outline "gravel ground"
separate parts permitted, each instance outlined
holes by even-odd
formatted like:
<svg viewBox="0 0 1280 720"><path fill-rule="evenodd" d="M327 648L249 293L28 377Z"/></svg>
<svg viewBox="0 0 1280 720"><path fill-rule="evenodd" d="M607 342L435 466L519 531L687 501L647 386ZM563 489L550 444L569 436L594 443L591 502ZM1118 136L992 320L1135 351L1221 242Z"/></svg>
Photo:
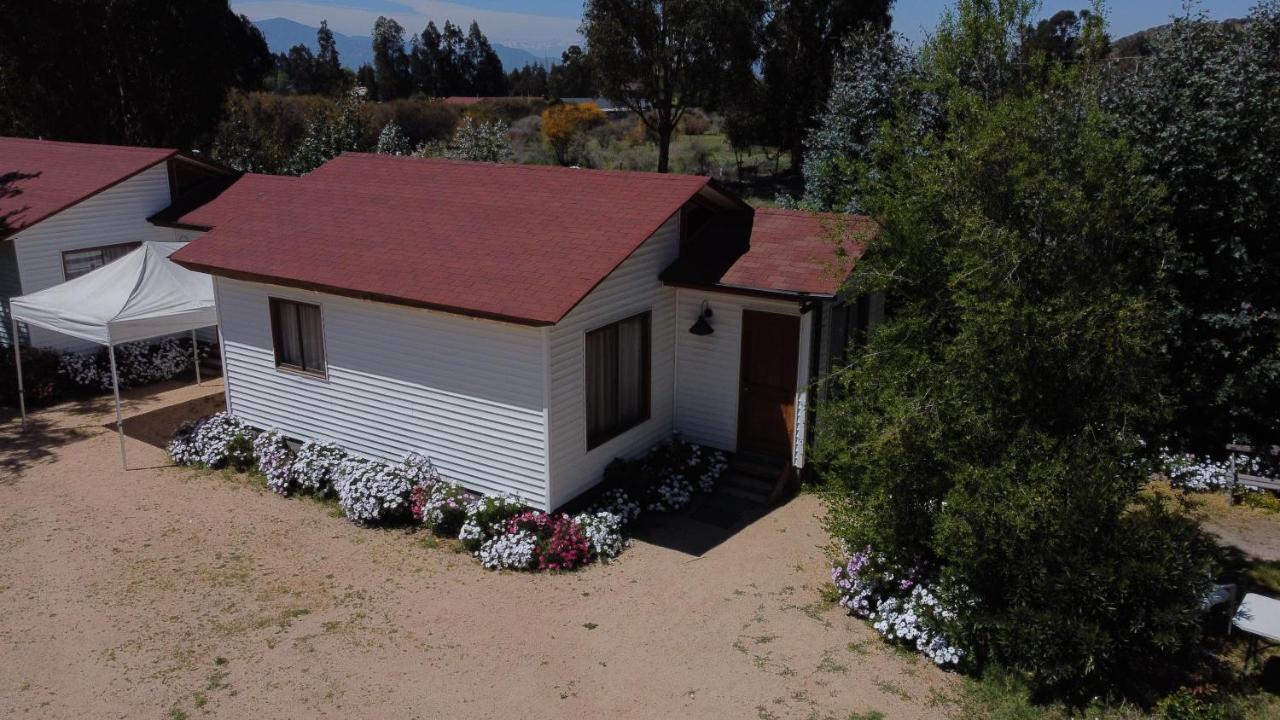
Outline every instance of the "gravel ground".
<svg viewBox="0 0 1280 720"><path fill-rule="evenodd" d="M245 476L168 467L161 445L177 422L220 407L222 386L162 386L126 395L130 471L121 471L108 398L39 412L24 435L13 418L0 422L0 717L75 718L287 717L506 718L839 718L876 711L888 718L945 717L959 681L912 655L886 647L868 627L821 602L819 589L827 579L818 500L804 495L719 542L699 557L676 549L684 535L710 532L686 517L652 529L614 564L562 575L495 574L421 534L357 529L318 501L276 498Z"/></svg>

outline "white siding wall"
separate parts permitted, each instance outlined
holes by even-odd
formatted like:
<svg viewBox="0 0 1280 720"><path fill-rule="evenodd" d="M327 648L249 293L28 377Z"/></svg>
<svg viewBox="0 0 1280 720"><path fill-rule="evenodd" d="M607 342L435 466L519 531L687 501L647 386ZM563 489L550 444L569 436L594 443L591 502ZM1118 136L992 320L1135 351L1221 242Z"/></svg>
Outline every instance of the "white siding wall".
<svg viewBox="0 0 1280 720"><path fill-rule="evenodd" d="M473 489L490 493L511 492L540 507L546 507L544 330L217 277L216 288L222 327L229 403L234 413L256 426L277 427L293 438L328 438L363 456L396 462L413 450L431 456L444 475ZM268 307L268 296L320 304L329 377L323 380L275 368Z"/></svg>
<svg viewBox="0 0 1280 720"><path fill-rule="evenodd" d="M685 289L680 289L676 329L678 366L677 370L675 428L691 441L732 452L736 451L741 345L742 314L744 309L799 316L799 303ZM686 332L698 318L703 301L708 302L713 314L710 322L715 331L711 335L697 336ZM807 380L807 351L800 355L798 393L802 393ZM802 317L801 343L807 342L808 313ZM798 397L797 410L804 400Z"/></svg>
<svg viewBox="0 0 1280 720"><path fill-rule="evenodd" d="M605 466L616 457L630 457L642 454L672 431L673 333L674 290L661 284L659 274L677 257L679 242L679 218L675 215L549 332L551 488L551 506L558 507L601 480ZM648 421L588 451L585 412L585 332L648 310L652 313L651 344L651 413Z"/></svg>
<svg viewBox="0 0 1280 720"><path fill-rule="evenodd" d="M65 281L62 262L63 251L135 241L174 241L174 231L147 223L147 218L171 204L166 164L162 163L63 211L13 236L23 295L38 291ZM90 348L92 344L32 326L29 331L32 345L71 349Z"/></svg>

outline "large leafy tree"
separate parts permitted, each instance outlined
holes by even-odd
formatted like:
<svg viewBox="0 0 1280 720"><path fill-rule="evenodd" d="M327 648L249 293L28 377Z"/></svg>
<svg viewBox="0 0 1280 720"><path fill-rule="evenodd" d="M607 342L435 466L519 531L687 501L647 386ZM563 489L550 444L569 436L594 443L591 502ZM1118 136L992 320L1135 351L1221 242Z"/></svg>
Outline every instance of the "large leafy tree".
<svg viewBox="0 0 1280 720"><path fill-rule="evenodd" d="M1280 445L1280 246L1280 31L1280 3L1269 0L1258 5L1243 24L1220 24L1193 17L1178 18L1171 27L1148 38L1148 55L1125 64L1134 71L1122 78L1110 98L1122 130L1133 137L1149 171L1166 186L1179 249L1170 262L1177 328L1170 346L1176 407L1173 439L1199 451L1218 451L1233 438Z"/></svg>
<svg viewBox="0 0 1280 720"><path fill-rule="evenodd" d="M500 59L477 23L473 22L467 33L450 21L446 21L441 31L432 21L413 41L412 55L409 61L413 84L419 92L432 96L471 95L495 96L505 94L507 82Z"/></svg>
<svg viewBox="0 0 1280 720"><path fill-rule="evenodd" d="M540 98L548 95L548 69L541 64L529 64L511 71L508 76L507 81L508 93L513 96L534 97Z"/></svg>
<svg viewBox="0 0 1280 720"><path fill-rule="evenodd" d="M853 31L868 25L881 30L889 26L892 0L769 0L767 21L763 29L762 71L766 89L764 110L769 115L775 142L790 151L793 167L799 170L802 157L802 142L829 94L834 64L845 38Z"/></svg>
<svg viewBox="0 0 1280 720"><path fill-rule="evenodd" d="M872 147L882 127L895 113L895 98L901 99L906 92L911 74L910 57L897 37L887 31L872 27L868 27L854 33L846 40L827 103L805 143L804 172L804 194L799 204L812 210L856 212L862 210L859 198L859 175L872 156Z"/></svg>
<svg viewBox="0 0 1280 720"><path fill-rule="evenodd" d="M374 90L378 100L389 100L407 95L410 84L410 63L405 48L404 28L392 18L380 17L375 22L372 35L373 65L376 82Z"/></svg>
<svg viewBox="0 0 1280 720"><path fill-rule="evenodd" d="M548 76L548 88L551 96L555 98L593 97L595 93L592 78L592 70L589 57L579 45L572 45L561 54L561 62L552 66Z"/></svg>
<svg viewBox="0 0 1280 720"><path fill-rule="evenodd" d="M247 19L232 12L226 0L193 0L181 3L141 0L95 2L88 0L0 0L0 108L0 133L34 135L65 140L191 148L208 142L219 120L228 89L258 87L273 62L263 37Z"/></svg>
<svg viewBox="0 0 1280 720"><path fill-rule="evenodd" d="M442 80L441 76L443 63L441 43L442 35L433 21L429 21L421 33L414 36L412 40L412 50L410 59L411 73L416 91L429 96L439 96L445 94L442 90Z"/></svg>
<svg viewBox="0 0 1280 720"><path fill-rule="evenodd" d="M1019 43L1033 4L1022 0L961 0L920 53L911 77L857 174L859 202L879 223L848 293L885 292L889 315L833 380L832 397L820 410L818 461L832 489L831 530L853 547L873 546L903 565L927 568L941 577L973 658L1024 672L1039 691L1082 698L1116 689L1142 691L1159 685L1194 649L1199 630L1199 601L1211 576L1210 545L1193 521L1140 491L1150 472L1143 441L1166 420L1163 347L1170 329L1161 291L1175 244L1162 221L1162 192L1100 104L1093 56L1071 66L1023 50Z"/></svg>
<svg viewBox="0 0 1280 720"><path fill-rule="evenodd" d="M469 83L473 95L490 97L504 95L506 91L506 79L501 61L477 23L473 21L469 28L464 47L471 72Z"/></svg>
<svg viewBox="0 0 1280 720"><path fill-rule="evenodd" d="M316 92L323 94L335 94L347 86L346 75L342 68L340 56L333 33L329 28L326 20L322 20L317 32L317 49L313 73Z"/></svg>
<svg viewBox="0 0 1280 720"><path fill-rule="evenodd" d="M658 138L658 172L668 172L671 140L678 122L688 107L710 107L749 79L757 53L755 41L762 12L762 0L586 0L581 31L586 40L599 92L629 107Z"/></svg>

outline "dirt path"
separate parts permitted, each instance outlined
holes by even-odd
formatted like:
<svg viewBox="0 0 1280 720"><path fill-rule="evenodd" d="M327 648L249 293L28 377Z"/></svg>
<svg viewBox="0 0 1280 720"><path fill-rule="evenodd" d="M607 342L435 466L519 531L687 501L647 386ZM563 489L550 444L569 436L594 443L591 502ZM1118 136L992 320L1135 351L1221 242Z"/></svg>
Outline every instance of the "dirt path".
<svg viewBox="0 0 1280 720"><path fill-rule="evenodd" d="M826 578L817 500L801 496L699 557L639 541L615 564L562 576L492 573L445 547L425 547L421 535L358 529L314 501L278 498L240 477L168 467L158 443L184 413L197 414L221 403L220 385L202 388L170 387L129 398L130 464L136 470L121 472L108 402L88 403L39 413L32 434L19 435L16 420L0 424L0 717L76 718L319 717L847 718L852 713L882 712L886 718L939 718L947 709L939 700L957 681L922 661L884 646L866 626L821 603L818 590Z"/></svg>
<svg viewBox="0 0 1280 720"><path fill-rule="evenodd" d="M1203 516L1203 525L1222 542L1238 549L1247 557L1268 562L1280 562L1280 515L1240 504L1230 504L1223 493L1205 493L1196 495L1199 508Z"/></svg>

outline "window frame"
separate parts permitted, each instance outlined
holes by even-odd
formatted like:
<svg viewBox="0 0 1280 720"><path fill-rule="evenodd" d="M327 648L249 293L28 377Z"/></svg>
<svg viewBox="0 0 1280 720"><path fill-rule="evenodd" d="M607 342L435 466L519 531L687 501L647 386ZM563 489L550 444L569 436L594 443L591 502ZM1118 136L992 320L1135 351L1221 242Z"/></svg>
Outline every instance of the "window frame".
<svg viewBox="0 0 1280 720"><path fill-rule="evenodd" d="M278 371L302 375L308 377L328 380L327 348L323 309L321 305L292 299L268 296L269 320L275 366ZM278 309L285 304L300 307L308 307L315 308L320 318L320 353L323 364L323 369L315 369L286 362L282 358L282 340L278 322ZM302 324L299 317L298 327L301 328ZM298 343L301 347L301 337Z"/></svg>
<svg viewBox="0 0 1280 720"><path fill-rule="evenodd" d="M124 241L126 242L112 243L103 245L69 249L61 251L60 258L62 266L64 281L80 277L115 261L106 262L92 269L69 277L67 263L69 254L93 252L102 252L108 250L127 247L129 251L135 250L142 245L141 241Z"/></svg>
<svg viewBox="0 0 1280 720"><path fill-rule="evenodd" d="M583 422L587 451L591 451L636 428L652 419L652 344L653 340L652 309L647 309L586 331L583 335ZM642 318L643 333L641 366L641 412L635 421L630 423L619 422L594 438L591 433L590 413L593 405L591 395L591 381L589 359L589 337L595 334L634 320Z"/></svg>

